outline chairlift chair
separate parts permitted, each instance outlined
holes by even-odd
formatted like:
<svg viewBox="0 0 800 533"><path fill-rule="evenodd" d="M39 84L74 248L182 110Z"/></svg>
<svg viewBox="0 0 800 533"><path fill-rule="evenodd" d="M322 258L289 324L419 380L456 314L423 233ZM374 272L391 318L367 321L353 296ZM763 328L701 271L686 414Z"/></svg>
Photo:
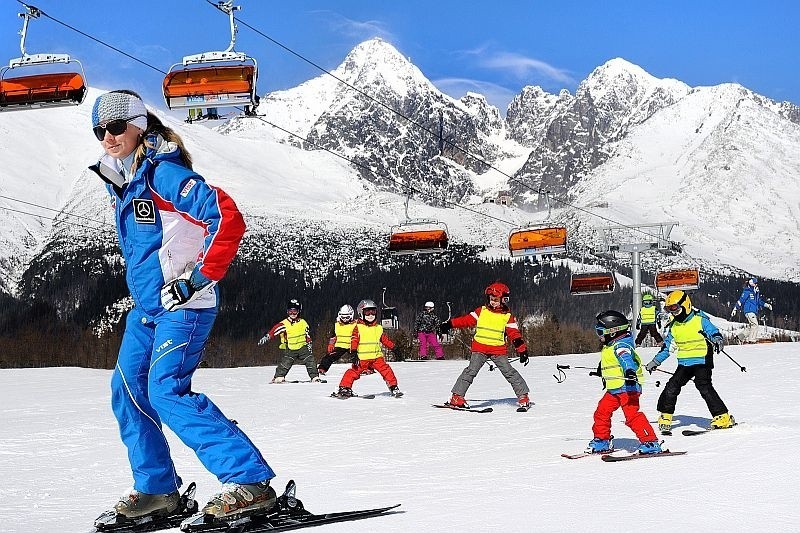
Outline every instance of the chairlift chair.
<svg viewBox="0 0 800 533"><path fill-rule="evenodd" d="M656 273L655 280L655 284L658 290L662 292L668 292L676 290L694 290L699 288L700 272L698 267L686 267L682 268L677 268L661 269Z"/></svg>
<svg viewBox="0 0 800 533"><path fill-rule="evenodd" d="M516 228L510 232L508 239L510 253L512 257L536 256L565 253L567 244L567 231L565 226L540 224Z"/></svg>
<svg viewBox="0 0 800 533"><path fill-rule="evenodd" d="M163 81L163 92L166 105L171 109L193 108L202 109L237 106L250 106L254 109L257 104L256 86L258 69L256 60L244 53L234 51L237 30L234 19L234 12L241 8L233 5L233 1L217 2L216 7L229 15L231 36L229 47L223 51L213 51L183 57L182 63L173 64Z"/></svg>
<svg viewBox="0 0 800 533"><path fill-rule="evenodd" d="M390 307L385 304L385 296L386 288L383 288L382 295L381 322L380 320L381 325L384 329L393 330L399 329L399 319L396 307Z"/></svg>
<svg viewBox="0 0 800 533"><path fill-rule="evenodd" d="M586 272L573 273L570 280L570 295L588 295L612 293L615 288L615 277L612 272L604 271Z"/></svg>
<svg viewBox="0 0 800 533"><path fill-rule="evenodd" d="M30 19L39 17L42 12L37 8L23 4L27 11L18 15L24 19L20 40L21 57L10 60L9 65L0 69L0 111L7 111L79 105L84 101L87 91L83 66L79 61L66 54L28 54L25 49L25 42Z"/></svg>
<svg viewBox="0 0 800 533"><path fill-rule="evenodd" d="M447 249L449 242L449 234L446 224L435 220L425 219L414 219L392 226L388 247L389 252L393 255L421 254L442 252Z"/></svg>

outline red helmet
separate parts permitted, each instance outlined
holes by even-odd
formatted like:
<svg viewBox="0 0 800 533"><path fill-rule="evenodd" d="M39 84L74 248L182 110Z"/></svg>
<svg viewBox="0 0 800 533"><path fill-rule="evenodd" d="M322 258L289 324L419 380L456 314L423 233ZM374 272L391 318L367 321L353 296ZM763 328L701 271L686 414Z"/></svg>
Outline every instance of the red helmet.
<svg viewBox="0 0 800 533"><path fill-rule="evenodd" d="M502 302L505 303L507 302L510 296L510 290L507 285L499 282L491 283L485 290L485 295L490 296L500 297Z"/></svg>

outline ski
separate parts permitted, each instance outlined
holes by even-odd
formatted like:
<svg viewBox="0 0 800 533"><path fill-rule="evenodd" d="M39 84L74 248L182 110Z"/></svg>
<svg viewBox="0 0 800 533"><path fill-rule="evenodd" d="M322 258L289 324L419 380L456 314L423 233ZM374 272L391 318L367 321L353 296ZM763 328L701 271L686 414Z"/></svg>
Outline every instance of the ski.
<svg viewBox="0 0 800 533"><path fill-rule="evenodd" d="M606 462L615 462L632 460L637 459L650 458L668 456L683 455L687 453L686 451L680 451L674 452L666 450L658 453L634 453L626 455L604 455L600 458Z"/></svg>
<svg viewBox="0 0 800 533"><path fill-rule="evenodd" d="M525 406L518 406L516 410L516 412L527 412L530 408L532 406L523 407Z"/></svg>
<svg viewBox="0 0 800 533"><path fill-rule="evenodd" d="M586 457L594 456L598 456L603 457L601 456L607 455L613 452L615 450L610 450L606 452L594 453L584 452L576 454L571 454L561 453L561 457L573 460L576 459L580 459Z"/></svg>
<svg viewBox="0 0 800 533"><path fill-rule="evenodd" d="M493 411L493 407L489 407L477 409L458 407L452 405L446 404L432 404L433 407L441 408L445 408L458 411L462 411L476 413L488 413Z"/></svg>
<svg viewBox="0 0 800 533"><path fill-rule="evenodd" d="M712 427L695 430L689 429L684 430L680 433L685 436L692 436L699 435L731 428L739 424L735 424L729 428L716 428Z"/></svg>
<svg viewBox="0 0 800 533"><path fill-rule="evenodd" d="M262 533L303 528L338 522L357 520L382 515L400 506L400 504L386 507L372 509L321 514L314 514L306 510L301 501L295 497L296 487L294 481L290 481L283 495L279 497L275 508L263 514L255 513L244 516L234 520L224 521L206 515L198 514L184 521L180 526L181 530L187 532L213 532Z"/></svg>
<svg viewBox="0 0 800 533"><path fill-rule="evenodd" d="M335 392L330 395L330 397L345 400L351 398L373 399L377 396L375 394L361 395L354 394L351 396L340 396Z"/></svg>
<svg viewBox="0 0 800 533"><path fill-rule="evenodd" d="M160 517L154 516L132 519L124 517L111 510L104 512L94 521L94 528L89 531L93 533L106 532L148 532L178 527L183 521L197 512L198 504L194 497L197 485L192 481L181 496L177 509L168 515Z"/></svg>
<svg viewBox="0 0 800 533"><path fill-rule="evenodd" d="M284 382L285 383L314 383L314 381L310 380L289 380ZM321 378L317 381L315 382L322 383L327 383L327 380Z"/></svg>

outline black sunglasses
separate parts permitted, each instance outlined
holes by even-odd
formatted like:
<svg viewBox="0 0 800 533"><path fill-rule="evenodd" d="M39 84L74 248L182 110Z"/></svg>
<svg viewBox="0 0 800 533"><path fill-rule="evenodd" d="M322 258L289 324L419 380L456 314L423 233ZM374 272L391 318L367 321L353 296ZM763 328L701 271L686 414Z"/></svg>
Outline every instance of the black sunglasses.
<svg viewBox="0 0 800 533"><path fill-rule="evenodd" d="M124 133L127 129L129 121L145 116L143 115L136 115L126 119L118 119L107 122L104 126L99 125L94 127L93 131L97 139L101 142L104 138L107 131L108 132L115 136Z"/></svg>

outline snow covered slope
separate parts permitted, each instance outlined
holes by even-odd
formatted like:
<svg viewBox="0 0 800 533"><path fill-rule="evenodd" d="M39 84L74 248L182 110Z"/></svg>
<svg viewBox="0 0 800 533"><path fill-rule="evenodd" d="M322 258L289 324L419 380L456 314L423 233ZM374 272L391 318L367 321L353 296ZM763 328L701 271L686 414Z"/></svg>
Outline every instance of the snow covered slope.
<svg viewBox="0 0 800 533"><path fill-rule="evenodd" d="M796 377L800 369L800 343L727 347L726 351L748 370L745 374L723 356L716 359L715 386L740 425L733 429L696 437L682 437L679 429L707 425L711 418L697 391L689 384L679 397L676 415L678 430L665 440L669 449L689 451L687 455L608 464L594 456L570 462L559 454L581 452L591 437L592 413L602 393L599 382L580 369L569 370L566 381L559 384L551 377L557 364L595 367L598 357L590 355L533 358L521 371L531 387L534 406L528 413L516 413L511 389L499 373L484 368L467 395L474 406L493 406L493 414L472 414L432 408L429 404L443 402L465 362L392 363L406 397L391 399L378 375L365 376L354 385L358 393L377 393L375 400L329 398L346 366L334 364L326 384L268 385L275 367L198 370L192 388L206 393L253 438L277 473L276 489L295 478L299 496L309 510L323 512L402 504L400 514L319 528L320 533L385 531L446 533L560 531L591 532L619 531L621 522L649 532L686 531L796 531L796 482L800 469L794 449L800 435ZM31 533L88 530L92 521L132 483L126 457L110 407L109 371L49 367L45 369L0 370L0 470L4 475L0 498L15 505L0 505L0 531ZM203 503L220 485L170 431L166 432L182 479L198 482L198 497ZM656 373L648 377L641 405L651 422L657 418L656 401L668 375ZM617 448L633 449L637 443L618 412L612 425ZM304 378L302 369L294 366L289 377ZM653 348L642 350L645 362L655 353ZM674 357L661 368L674 371Z"/></svg>

